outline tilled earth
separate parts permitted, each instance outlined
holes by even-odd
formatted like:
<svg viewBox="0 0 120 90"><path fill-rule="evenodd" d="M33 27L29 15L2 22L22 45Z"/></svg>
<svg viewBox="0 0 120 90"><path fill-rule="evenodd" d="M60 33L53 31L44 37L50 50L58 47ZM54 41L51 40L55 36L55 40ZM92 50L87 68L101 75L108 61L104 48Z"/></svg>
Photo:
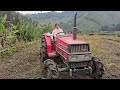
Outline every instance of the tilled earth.
<svg viewBox="0 0 120 90"><path fill-rule="evenodd" d="M40 78L41 69L41 65L39 57L39 43L36 44L31 46L30 46L16 53L12 56L7 58L2 58L4 59L0 60L0 79L36 79Z"/></svg>
<svg viewBox="0 0 120 90"><path fill-rule="evenodd" d="M3 58L0 60L0 79L41 79L42 76L41 75L42 70L43 66L43 64L40 60L40 54L39 56L40 48L39 50L40 45L41 44L37 43L33 45L21 50L22 51L17 52L12 56L11 57ZM61 76L64 77L64 75L66 79L71 77L69 77L69 75L67 76L62 74Z"/></svg>
<svg viewBox="0 0 120 90"><path fill-rule="evenodd" d="M43 64L40 60L40 54L39 56L40 48L39 50L40 44L39 42L35 44L26 48L21 50L22 51L17 52L12 56L11 57L3 58L0 60L0 79L41 79L42 76L41 71L42 73ZM65 73L61 73L61 79L73 79L72 76L71 78L67 72L63 72Z"/></svg>

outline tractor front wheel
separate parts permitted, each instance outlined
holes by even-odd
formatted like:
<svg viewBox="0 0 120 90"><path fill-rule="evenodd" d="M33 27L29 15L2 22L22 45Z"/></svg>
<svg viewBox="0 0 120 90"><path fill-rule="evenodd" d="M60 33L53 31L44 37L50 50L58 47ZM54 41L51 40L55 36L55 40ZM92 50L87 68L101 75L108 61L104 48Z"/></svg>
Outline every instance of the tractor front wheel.
<svg viewBox="0 0 120 90"><path fill-rule="evenodd" d="M91 62L90 65L92 68L92 74L90 74L90 78L91 77L94 79L98 79L102 78L102 77L104 73L104 66L97 57L93 57Z"/></svg>
<svg viewBox="0 0 120 90"><path fill-rule="evenodd" d="M57 65L53 60L49 59L48 59L44 61L44 67L42 72L43 78L48 79L58 79L59 77L59 73Z"/></svg>

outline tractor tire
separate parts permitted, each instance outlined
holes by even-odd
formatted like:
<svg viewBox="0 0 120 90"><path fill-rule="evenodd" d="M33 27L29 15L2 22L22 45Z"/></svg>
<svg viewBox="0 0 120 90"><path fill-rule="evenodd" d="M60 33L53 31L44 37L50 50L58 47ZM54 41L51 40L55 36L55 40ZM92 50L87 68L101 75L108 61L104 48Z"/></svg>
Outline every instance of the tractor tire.
<svg viewBox="0 0 120 90"><path fill-rule="evenodd" d="M93 57L91 63L90 61L90 65L92 69L92 74L90 74L90 77L94 79L101 79L104 73L104 65L99 61L101 60L96 57Z"/></svg>
<svg viewBox="0 0 120 90"><path fill-rule="evenodd" d="M42 51L42 46L40 49L40 59L43 63L47 58L47 54Z"/></svg>
<svg viewBox="0 0 120 90"><path fill-rule="evenodd" d="M43 78L46 79L58 79L59 77L59 73L57 65L53 60L49 59L48 59L44 61L44 67L42 73Z"/></svg>
<svg viewBox="0 0 120 90"><path fill-rule="evenodd" d="M47 46L44 36L42 36L41 41L40 54L40 60L43 62L48 58L47 53Z"/></svg>

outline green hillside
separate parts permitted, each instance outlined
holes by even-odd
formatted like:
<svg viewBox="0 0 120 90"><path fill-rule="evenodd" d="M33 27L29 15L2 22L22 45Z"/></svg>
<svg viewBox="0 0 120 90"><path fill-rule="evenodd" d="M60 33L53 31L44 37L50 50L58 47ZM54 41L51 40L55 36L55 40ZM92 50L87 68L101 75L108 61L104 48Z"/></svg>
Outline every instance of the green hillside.
<svg viewBox="0 0 120 90"><path fill-rule="evenodd" d="M85 33L93 31L99 31L102 27L107 25L110 26L113 24L117 25L118 24L120 23L120 12L118 11L65 11L61 13L54 12L44 13L33 14L31 15L25 15L31 18L33 19L31 20L37 21L43 23L47 23L51 22L54 26L54 23L59 22L61 26L62 29L66 31L66 30L68 31L72 29L73 21L74 16L75 12L78 12L77 20L78 30L83 31L81 32Z"/></svg>

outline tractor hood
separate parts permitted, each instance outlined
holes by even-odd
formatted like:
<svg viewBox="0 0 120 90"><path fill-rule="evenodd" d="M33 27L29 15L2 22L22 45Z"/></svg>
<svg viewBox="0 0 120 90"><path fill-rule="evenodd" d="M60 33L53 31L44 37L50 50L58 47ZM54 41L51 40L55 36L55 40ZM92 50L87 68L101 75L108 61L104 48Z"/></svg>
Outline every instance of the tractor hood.
<svg viewBox="0 0 120 90"><path fill-rule="evenodd" d="M60 40L67 43L68 44L86 44L88 43L81 40L77 39L74 40L72 35L68 35L65 37L59 37Z"/></svg>

